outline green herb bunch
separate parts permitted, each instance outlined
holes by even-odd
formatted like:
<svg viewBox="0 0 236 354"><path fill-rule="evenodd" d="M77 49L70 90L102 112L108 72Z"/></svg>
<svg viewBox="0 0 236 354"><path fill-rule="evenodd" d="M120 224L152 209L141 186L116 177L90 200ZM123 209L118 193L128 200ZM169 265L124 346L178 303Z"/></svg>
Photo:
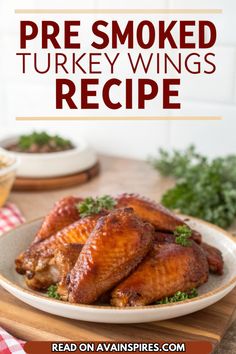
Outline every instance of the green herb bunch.
<svg viewBox="0 0 236 354"><path fill-rule="evenodd" d="M87 198L82 202L77 205L77 208L79 212L81 217L85 217L90 215L97 214L103 210L110 210L114 208L116 204L116 201L112 197L108 195L104 195L104 196L93 198L94 197L89 197Z"/></svg>
<svg viewBox="0 0 236 354"><path fill-rule="evenodd" d="M198 293L196 289L194 288L186 292L177 291L174 295L169 297L165 297L159 301L156 302L156 304L165 304L177 302L182 301L189 299L191 299L198 296Z"/></svg>
<svg viewBox="0 0 236 354"><path fill-rule="evenodd" d="M174 177L176 180L176 185L165 193L162 198L162 203L167 207L178 211L182 213L192 215L226 228L230 226L234 220L236 215L236 156L232 155L222 158L216 158L211 161L205 157L197 153L193 145L188 148L188 149L182 152L176 150L171 153L161 149L157 158L151 158L150 161L154 168L158 170L161 175Z"/></svg>

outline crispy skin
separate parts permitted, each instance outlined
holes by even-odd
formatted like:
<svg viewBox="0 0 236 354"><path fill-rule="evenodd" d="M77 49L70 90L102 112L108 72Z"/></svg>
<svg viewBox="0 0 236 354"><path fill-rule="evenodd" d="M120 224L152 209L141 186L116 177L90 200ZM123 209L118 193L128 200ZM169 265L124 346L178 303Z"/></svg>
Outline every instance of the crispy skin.
<svg viewBox="0 0 236 354"><path fill-rule="evenodd" d="M67 226L79 219L80 217L79 213L76 207L76 204L83 200L77 197L69 196L60 200L55 204L53 208L45 218L40 229L37 234L33 242L34 243L40 242L44 240L57 232Z"/></svg>
<svg viewBox="0 0 236 354"><path fill-rule="evenodd" d="M50 265L50 259L46 267L41 272L37 272L35 276L31 277L25 277L25 282L28 287L32 289L37 291L40 290L40 291L45 290L51 285L56 284L60 281L60 274L57 268L52 265Z"/></svg>
<svg viewBox="0 0 236 354"><path fill-rule="evenodd" d="M61 245L69 243L77 243L84 244L92 231L101 215L102 214L97 214L80 219L58 232L54 235L48 238L41 242L34 244L27 250L16 259L16 271L21 274L25 274L27 271L27 275L32 279L36 272L42 271L46 269L49 261L53 256L55 252Z"/></svg>
<svg viewBox="0 0 236 354"><path fill-rule="evenodd" d="M48 258L48 262L42 270L35 273L33 277L26 278L26 284L31 288L35 290L43 290L47 289L50 285L54 284L58 284L58 292L61 296L63 300L67 300L67 287L66 283L67 275L75 264L83 246L84 245L78 244L65 244L67 245L62 245L56 250L53 258Z"/></svg>
<svg viewBox="0 0 236 354"><path fill-rule="evenodd" d="M173 232L177 226L186 224L182 220L161 205L155 202L143 197L133 194L126 194L126 193L117 197L117 208L129 207L134 209L135 214L139 216L143 220L151 223L156 229L169 232Z"/></svg>
<svg viewBox="0 0 236 354"><path fill-rule="evenodd" d="M184 221L169 210L164 207L160 204L156 203L156 202L144 197L134 194L130 194L124 193L116 198L117 202L116 208L124 207L128 207L133 208L136 215L140 217L143 221L150 222L154 226L156 230L167 232L173 232L177 226L184 225L188 225ZM201 243L201 235L196 231L192 229L194 238L197 243Z"/></svg>
<svg viewBox="0 0 236 354"><path fill-rule="evenodd" d="M201 245L202 248L207 258L209 266L210 272L220 275L224 274L223 273L223 269L224 263L221 251L214 247L203 242Z"/></svg>
<svg viewBox="0 0 236 354"><path fill-rule="evenodd" d="M60 282L59 282L57 291L61 297L61 299L65 300L65 302L68 298L68 285L69 279L68 277L70 272L74 266L84 245L75 243L73 244L67 244L60 248L56 253L53 259L53 262L59 271L60 275Z"/></svg>
<svg viewBox="0 0 236 354"><path fill-rule="evenodd" d="M149 224L143 222L134 214L133 210L125 208L113 211L105 217L100 218L95 228L86 243L81 253L75 266L72 270L70 275L69 294L69 301L75 303L90 304L94 302L103 294L114 286L131 272L141 261L150 249L152 242L153 227Z"/></svg>
<svg viewBox="0 0 236 354"><path fill-rule="evenodd" d="M186 291L194 287L197 287L206 282L208 278L208 265L205 255L201 249L196 243L192 241L192 247L185 247L172 243L162 243L154 242L153 248L143 261L131 275L114 289L111 301L112 305L120 307L148 305L167 296L171 296L178 291Z"/></svg>

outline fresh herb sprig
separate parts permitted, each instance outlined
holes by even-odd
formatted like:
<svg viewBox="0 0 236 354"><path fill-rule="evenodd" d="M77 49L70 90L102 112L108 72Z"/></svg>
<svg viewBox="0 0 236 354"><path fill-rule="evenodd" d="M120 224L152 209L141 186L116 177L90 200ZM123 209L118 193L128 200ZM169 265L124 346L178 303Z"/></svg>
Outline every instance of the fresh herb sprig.
<svg viewBox="0 0 236 354"><path fill-rule="evenodd" d="M189 299L191 299L198 296L198 293L196 289L194 288L186 292L177 291L174 295L169 297L165 297L159 301L156 302L156 304L165 304L177 302L182 301Z"/></svg>
<svg viewBox="0 0 236 354"><path fill-rule="evenodd" d="M103 210L110 210L114 208L116 204L116 201L112 197L108 195L104 195L104 196L93 198L94 197L89 197L87 198L82 202L77 205L77 208L79 212L81 217L85 217L90 215L97 214Z"/></svg>
<svg viewBox="0 0 236 354"><path fill-rule="evenodd" d="M177 226L174 231L175 238L175 242L178 244L182 245L182 246L186 247L191 245L191 241L188 239L190 238L192 234L192 230L186 225L179 225L181 226Z"/></svg>
<svg viewBox="0 0 236 354"><path fill-rule="evenodd" d="M58 288L57 285L52 285L47 289L47 293L48 297L53 298L58 300L62 299L61 298L57 291Z"/></svg>
<svg viewBox="0 0 236 354"><path fill-rule="evenodd" d="M157 158L151 158L150 161L153 167L158 170L161 175L174 177L176 180L176 185L165 193L162 198L162 203L167 207L185 214L195 216L218 225L224 228L229 227L233 222L236 216L236 155L232 155L222 158L217 158L210 160L203 156L197 153L194 146L191 146L183 152L174 149L173 154L161 149Z"/></svg>

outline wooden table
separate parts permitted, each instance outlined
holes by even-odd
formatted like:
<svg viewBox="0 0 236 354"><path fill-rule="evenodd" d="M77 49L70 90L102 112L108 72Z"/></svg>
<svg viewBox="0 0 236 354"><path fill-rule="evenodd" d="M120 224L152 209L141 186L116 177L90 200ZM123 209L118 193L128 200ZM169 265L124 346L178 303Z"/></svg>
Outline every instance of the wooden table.
<svg viewBox="0 0 236 354"><path fill-rule="evenodd" d="M17 204L21 209L27 220L30 220L46 214L49 210L54 202L65 195L75 194L83 197L89 195L93 196L105 194L114 194L126 192L140 193L153 199L160 200L162 193L174 183L173 181L161 178L148 164L142 161L120 158L103 157L100 157L101 165L101 171L100 176L96 177L87 183L74 187L61 190L41 192L13 192L10 199Z"/></svg>
<svg viewBox="0 0 236 354"><path fill-rule="evenodd" d="M12 192L10 200L18 205L27 220L34 219L47 213L55 201L66 195L74 194L82 196L93 196L105 194L114 194L124 192L128 192L139 193L159 201L164 191L174 184L173 180L160 177L146 162L121 158L114 158L101 156L101 174L86 184L71 188L62 190L46 192ZM167 339L172 325L173 328L172 337L175 337L174 328L179 327L182 338L201 338L201 322L205 322L209 309L194 314L172 321L163 321L159 328L158 323L154 327L159 332L159 336ZM226 345L219 349L219 353L223 353L227 349L225 353L229 354L231 349L236 352L236 347L233 338L236 334L236 326L234 325L230 331L230 338ZM236 303L236 291L227 297L221 310L223 317L223 312L227 313L232 303ZM107 326L100 324L95 327L93 323L92 329L96 328L96 332L94 332L94 339L104 339L104 329ZM16 330L16 333L25 333L27 339L36 339L39 332L35 332L35 338L33 332L29 334L29 328L23 329L24 325L24 319L21 320L21 332ZM210 324L209 332L215 330L220 340L223 335L222 331L217 332L217 323L220 320L215 312L215 323ZM192 321L197 321L195 328L195 335L192 334L191 330L187 331L185 318L188 318ZM116 326L118 333L126 338L126 326ZM55 326L64 320L54 316L50 316ZM84 336L89 326L85 322L81 326ZM43 318L44 314L36 310L35 315L38 319ZM227 323L227 315L224 314L225 328L231 323L232 317ZM50 339L50 329L48 328L48 335L43 336L39 339ZM143 331L149 331L148 324L143 324ZM29 312L29 306L21 304L25 309L25 313ZM12 298L10 301L13 307L16 300ZM217 305L212 305L213 312L217 310ZM67 327L74 331L71 320L71 325ZM137 329L138 325L134 326L134 334ZM154 333L150 333L151 337L155 339ZM219 340L215 340L216 345ZM11 296L7 294L3 296ZM214 315L212 318L214 323ZM54 339L58 337L54 335Z"/></svg>

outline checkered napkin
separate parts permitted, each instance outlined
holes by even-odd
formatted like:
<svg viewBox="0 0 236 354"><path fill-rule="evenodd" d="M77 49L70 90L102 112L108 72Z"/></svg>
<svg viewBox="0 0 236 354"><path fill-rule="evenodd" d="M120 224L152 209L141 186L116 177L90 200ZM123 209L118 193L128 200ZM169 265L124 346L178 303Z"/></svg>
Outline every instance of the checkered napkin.
<svg viewBox="0 0 236 354"><path fill-rule="evenodd" d="M25 354L25 352L23 348L24 342L20 340L15 338L9 334L4 330L0 327L0 353L3 354Z"/></svg>
<svg viewBox="0 0 236 354"><path fill-rule="evenodd" d="M25 221L19 210L15 205L11 203L7 203L4 207L0 208L0 235L21 224ZM25 354L23 347L24 342L20 340L15 338L8 333L2 328L0 326L0 354Z"/></svg>
<svg viewBox="0 0 236 354"><path fill-rule="evenodd" d="M15 205L11 203L7 203L6 205L1 208L0 209L0 235L8 231L21 224L25 221L19 210Z"/></svg>

